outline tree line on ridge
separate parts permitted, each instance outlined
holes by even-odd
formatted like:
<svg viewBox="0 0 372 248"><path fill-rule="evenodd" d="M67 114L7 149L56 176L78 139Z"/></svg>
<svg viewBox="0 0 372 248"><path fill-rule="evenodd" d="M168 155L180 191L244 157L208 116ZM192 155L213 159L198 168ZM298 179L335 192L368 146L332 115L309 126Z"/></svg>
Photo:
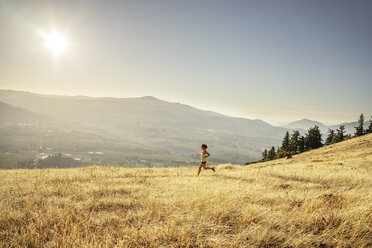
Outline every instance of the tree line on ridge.
<svg viewBox="0 0 372 248"><path fill-rule="evenodd" d="M340 142L348 138L351 138L351 135L345 135L345 125L340 125L338 129L334 130L332 129L328 129L327 137L323 145L322 140L322 135L318 126L316 124L314 127L310 128L304 136L301 136L299 131L295 130L291 135L287 130L283 139L281 146L276 149L273 145L270 149L265 149L262 154L262 159L257 162L263 161L267 161L286 157L289 158L293 155L297 154L314 149L320 148L324 145L328 145ZM358 125L355 129L354 137L361 136L365 134L372 133L372 116L368 128L364 131L364 116L362 113L358 121Z"/></svg>

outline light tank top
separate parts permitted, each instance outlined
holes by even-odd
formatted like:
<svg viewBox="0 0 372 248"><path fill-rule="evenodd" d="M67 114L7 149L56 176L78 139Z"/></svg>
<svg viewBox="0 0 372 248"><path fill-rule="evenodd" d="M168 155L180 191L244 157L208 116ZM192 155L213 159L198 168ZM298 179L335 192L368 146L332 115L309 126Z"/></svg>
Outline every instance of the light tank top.
<svg viewBox="0 0 372 248"><path fill-rule="evenodd" d="M204 157L207 155L202 152L201 155L201 160L202 162L206 162L206 158Z"/></svg>

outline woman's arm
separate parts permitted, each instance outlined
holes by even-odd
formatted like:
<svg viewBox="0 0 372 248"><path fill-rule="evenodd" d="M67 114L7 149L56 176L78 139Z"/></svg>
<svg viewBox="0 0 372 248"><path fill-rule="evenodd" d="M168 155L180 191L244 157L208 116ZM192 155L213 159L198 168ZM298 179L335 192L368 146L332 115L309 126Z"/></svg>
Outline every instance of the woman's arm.
<svg viewBox="0 0 372 248"><path fill-rule="evenodd" d="M204 152L207 154L206 158L210 156L210 154L206 151Z"/></svg>

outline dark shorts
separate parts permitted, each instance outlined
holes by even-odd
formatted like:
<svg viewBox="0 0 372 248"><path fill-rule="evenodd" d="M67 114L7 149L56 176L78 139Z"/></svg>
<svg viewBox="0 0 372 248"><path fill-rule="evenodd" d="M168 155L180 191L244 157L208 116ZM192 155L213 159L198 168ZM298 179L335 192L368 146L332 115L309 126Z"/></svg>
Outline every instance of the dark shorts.
<svg viewBox="0 0 372 248"><path fill-rule="evenodd" d="M206 164L206 161L202 162L200 163L202 164Z"/></svg>

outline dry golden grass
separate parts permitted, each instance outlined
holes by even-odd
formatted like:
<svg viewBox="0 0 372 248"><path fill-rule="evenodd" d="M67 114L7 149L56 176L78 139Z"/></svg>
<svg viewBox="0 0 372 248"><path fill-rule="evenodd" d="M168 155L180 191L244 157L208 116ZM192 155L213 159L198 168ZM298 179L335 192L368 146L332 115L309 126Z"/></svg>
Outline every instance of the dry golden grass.
<svg viewBox="0 0 372 248"><path fill-rule="evenodd" d="M21 170L0 171L1 184L0 189L0 246L7 247L189 247L372 247L372 179L371 175L372 159L372 134L361 137L285 159L247 166L225 165L217 166L217 172L203 171L200 177L196 177L197 168L132 169L113 167L92 167L72 169Z"/></svg>

